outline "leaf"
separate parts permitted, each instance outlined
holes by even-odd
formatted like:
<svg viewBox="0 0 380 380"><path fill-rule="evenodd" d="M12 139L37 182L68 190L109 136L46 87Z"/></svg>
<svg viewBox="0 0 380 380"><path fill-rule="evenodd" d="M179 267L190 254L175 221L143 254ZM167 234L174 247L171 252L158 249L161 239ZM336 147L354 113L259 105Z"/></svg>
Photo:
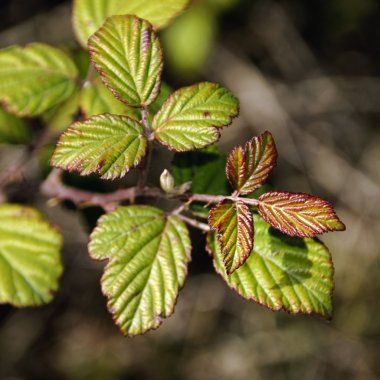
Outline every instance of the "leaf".
<svg viewBox="0 0 380 380"><path fill-rule="evenodd" d="M107 17L117 14L122 15L126 14L135 15L150 22L157 30L165 26L186 7L188 0L127 0L74 0L73 20L74 30L80 43L85 47L88 39L103 23Z"/></svg>
<svg viewBox="0 0 380 380"><path fill-rule="evenodd" d="M150 105L156 98L160 88L160 78L163 67L162 53L159 41L150 24L146 21L133 16L113 16L108 18L101 28L89 39L88 46L91 59L102 80L117 98L128 105L137 107Z"/></svg>
<svg viewBox="0 0 380 380"><path fill-rule="evenodd" d="M98 78L91 82L86 82L81 92L80 99L80 106L82 111L86 117L106 113L127 116L138 121L142 118L140 112L137 108L130 107L118 100L106 86Z"/></svg>
<svg viewBox="0 0 380 380"><path fill-rule="evenodd" d="M7 110L20 116L35 116L41 114L50 108L68 99L73 93L76 87L75 81L78 74L77 70L72 60L63 52L57 49L44 44L36 43L27 45L24 49L18 46L14 46L0 50L0 101L6 106Z"/></svg>
<svg viewBox="0 0 380 380"><path fill-rule="evenodd" d="M243 265L251 253L253 246L253 240L254 230L252 213L247 205L241 202L222 201L210 210L208 221L211 228L217 231L217 235L223 255L223 260L227 273L230 274Z"/></svg>
<svg viewBox="0 0 380 380"><path fill-rule="evenodd" d="M212 145L202 150L175 154L172 163L171 171L175 179L176 186L179 186L184 183L191 181L191 193L219 195L227 195L231 194L231 190L225 175L226 157L225 153L219 153L217 147ZM201 202L192 202L190 208L193 213L204 218L208 218L209 209Z"/></svg>
<svg viewBox="0 0 380 380"><path fill-rule="evenodd" d="M229 181L234 189L240 194L248 194L254 191L264 183L276 165L277 157L277 153L274 141L270 132L266 131L261 136L252 138L244 147L244 148L238 145L232 150L227 159L226 173Z"/></svg>
<svg viewBox="0 0 380 380"><path fill-rule="evenodd" d="M16 306L33 306L47 303L52 300L54 291L58 290L58 281L62 271L62 267L59 253L62 242L61 234L46 222L39 212L31 208L19 205L9 204L1 204L0 209L0 303L9 303Z"/></svg>
<svg viewBox="0 0 380 380"><path fill-rule="evenodd" d="M187 271L187 265L190 260L191 245L187 228L177 216L167 216L159 209L149 206L129 206L119 208L115 211L100 218L98 225L91 235L89 249L91 257L97 260L109 259L102 280L102 289L108 300L108 307L113 316L116 323L125 335L137 335L158 327L162 323L162 319L172 315L179 289L183 286Z"/></svg>
<svg viewBox="0 0 380 380"><path fill-rule="evenodd" d="M107 114L94 116L87 120L82 122L76 122L61 135L51 161L52 165L70 171L76 170L82 175L87 175L96 172L100 174L102 179L113 179L122 177L132 168L138 165L146 153L147 147L147 141L143 133L143 126L138 122L127 117Z"/></svg>
<svg viewBox="0 0 380 380"><path fill-rule="evenodd" d="M8 113L0 107L0 143L15 144L25 143L29 141L30 135L28 128L24 121L13 115Z"/></svg>
<svg viewBox="0 0 380 380"><path fill-rule="evenodd" d="M173 93L166 101L155 116L152 123L155 138L161 143L170 149L181 152L196 149L203 148L217 141L220 136L218 129L230 124L232 120L238 113L238 100L233 96L231 92L216 83L204 82L182 88Z"/></svg>
<svg viewBox="0 0 380 380"><path fill-rule="evenodd" d="M214 265L216 270L233 290L246 299L255 301L273 310L285 310L291 313L316 313L328 318L332 315L333 267L330 254L327 248L319 241L307 238L303 239L293 237L289 237L271 229L269 225L255 214L254 218L255 230L255 244L254 249L247 261L230 276L226 274L223 263L223 257L215 236L210 234L208 241L208 247L214 258Z"/></svg>
<svg viewBox="0 0 380 380"><path fill-rule="evenodd" d="M335 213L333 207L326 201L321 198L302 193L278 192L273 191L265 193L259 197L258 211L263 218L274 227L286 234L291 236L310 237L330 231L340 231L345 230L345 226L339 219Z"/></svg>
<svg viewBox="0 0 380 380"><path fill-rule="evenodd" d="M62 133L73 121L77 115L79 111L79 91L77 88L72 95L64 102L50 109L44 113L43 118L44 121L48 126L50 130L56 133Z"/></svg>

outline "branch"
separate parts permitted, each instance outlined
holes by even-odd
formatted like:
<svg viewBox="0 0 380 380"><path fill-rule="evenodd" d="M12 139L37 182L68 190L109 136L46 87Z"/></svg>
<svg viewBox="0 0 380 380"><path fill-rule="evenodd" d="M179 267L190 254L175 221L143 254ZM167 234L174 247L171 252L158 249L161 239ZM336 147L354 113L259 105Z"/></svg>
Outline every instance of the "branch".
<svg viewBox="0 0 380 380"><path fill-rule="evenodd" d="M141 196L158 197L162 197L162 192L157 188L150 188L146 187L142 189L138 187L133 187L117 190L111 193L97 193L79 189L66 185L62 181L61 176L62 172L58 169L53 169L45 181L41 184L41 192L46 196L60 199L61 200L69 200L77 204L87 204L101 207L106 211L112 211L121 202L127 200L131 203L134 203L136 197Z"/></svg>

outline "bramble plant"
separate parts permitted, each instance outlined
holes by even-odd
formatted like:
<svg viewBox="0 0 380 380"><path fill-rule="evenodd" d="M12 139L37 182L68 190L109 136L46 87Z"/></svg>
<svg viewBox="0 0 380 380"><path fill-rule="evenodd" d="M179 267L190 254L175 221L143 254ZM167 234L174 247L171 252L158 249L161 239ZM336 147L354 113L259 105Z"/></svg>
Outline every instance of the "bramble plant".
<svg viewBox="0 0 380 380"><path fill-rule="evenodd" d="M49 197L102 207L104 211L90 237L89 254L94 260L108 260L100 283L115 321L125 335L137 335L158 327L164 318L172 315L179 290L184 284L191 252L191 241L186 223L207 233L207 250L213 258L215 268L228 285L243 297L257 302L273 310L285 310L291 313L316 313L329 318L332 312L333 267L329 250L314 236L330 231L340 231L346 229L329 203L312 195L279 191L260 191L276 164L278 154L270 131L254 137L243 146L237 145L227 157L219 152L215 145L223 128L229 125L238 114L239 105L235 95L217 83L203 82L171 92L161 81L163 56L156 30L164 26L186 6L187 1L130 0L121 6L118 1L76 0L74 4L74 26L79 42L88 49L92 64L85 79L81 81L74 60L63 51L38 42L24 47L14 46L0 51L0 100L7 111L0 109L0 138L4 143L28 141L28 130L19 116L41 116L54 132L70 125L60 136L51 160L52 170L42 185L42 192ZM36 210L21 205L1 204L0 209L0 301L18 306L39 305L50 301L62 271L59 254L62 237ZM75 171L81 175L98 174L102 179L113 180L124 177L133 167L140 171L137 185L102 194L83 190L63 184L62 171ZM175 152L172 169L163 172L160 178L161 188L150 185L148 176L153 149L161 146ZM149 198L171 199L173 206L169 211L139 203ZM12 178L5 178L3 182L10 183ZM218 174L225 169L226 177Z"/></svg>

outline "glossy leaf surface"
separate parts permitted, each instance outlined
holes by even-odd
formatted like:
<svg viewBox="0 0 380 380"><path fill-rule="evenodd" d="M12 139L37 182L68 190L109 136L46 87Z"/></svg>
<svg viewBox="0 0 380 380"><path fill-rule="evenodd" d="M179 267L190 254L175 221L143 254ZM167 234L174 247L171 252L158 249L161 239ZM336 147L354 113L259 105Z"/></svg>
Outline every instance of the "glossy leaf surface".
<svg viewBox="0 0 380 380"><path fill-rule="evenodd" d="M151 104L158 95L160 87L160 78L163 66L162 53L159 41L150 24L146 21L133 16L113 16L108 18L101 28L89 39L88 45L91 59L102 80L117 98L128 105L139 107Z"/></svg>
<svg viewBox="0 0 380 380"><path fill-rule="evenodd" d="M124 14L134 15L147 20L157 29L164 27L166 25L187 6L188 0L98 0L74 0L73 20L75 32L80 43L85 47L88 39L103 23L107 17L114 15L126 15Z"/></svg>
<svg viewBox="0 0 380 380"><path fill-rule="evenodd" d="M286 234L291 236L310 237L330 231L341 231L345 229L344 224L340 221L331 205L326 201L321 198L302 193L278 192L273 191L265 193L259 197L258 211L263 218L274 227Z"/></svg>
<svg viewBox="0 0 380 380"><path fill-rule="evenodd" d="M0 102L11 112L21 116L35 116L41 114L50 108L66 100L74 91L76 86L75 81L78 75L77 70L72 60L63 52L57 49L41 43L33 43L23 48L15 46L0 50Z"/></svg>
<svg viewBox="0 0 380 380"><path fill-rule="evenodd" d="M226 170L227 176L233 188L241 194L248 194L252 192L262 185L266 180L275 166L277 158L277 153L274 141L272 135L268 132L264 132L261 136L252 138L250 141L245 144L244 148L239 145L234 148L229 155L227 161L227 166Z"/></svg>
<svg viewBox="0 0 380 380"><path fill-rule="evenodd" d="M182 88L174 92L167 100L155 116L152 124L155 138L161 143L170 149L181 152L205 147L217 141L220 136L218 129L230 124L232 120L238 113L238 100L226 89L215 83L203 82L192 86Z"/></svg>
<svg viewBox="0 0 380 380"><path fill-rule="evenodd" d="M58 141L57 146L51 161L52 165L70 171L77 171L82 175L87 175L91 173L99 173L103 179L113 179L122 177L132 168L138 165L146 153L147 147L147 141L143 134L143 126L136 121L127 117L107 114L94 116L87 120L82 122L76 122L63 133Z"/></svg>
<svg viewBox="0 0 380 380"><path fill-rule="evenodd" d="M242 202L222 201L210 210L208 220L210 227L217 231L217 236L223 255L223 262L227 273L230 274L243 265L251 253L253 246L254 232L253 219L252 214L248 206Z"/></svg>
<svg viewBox="0 0 380 380"><path fill-rule="evenodd" d="M98 225L91 235L89 247L90 254L94 259L101 260L105 259L109 260L102 278L102 289L108 300L108 307L113 316L115 321L125 335L137 335L158 327L162 322L163 318L170 316L173 312L178 292L183 285L187 272L187 265L190 259L191 245L187 228L181 220L174 216L166 216L164 212L156 208L148 206L129 206L119 208L115 212L105 215L99 220Z"/></svg>
<svg viewBox="0 0 380 380"><path fill-rule="evenodd" d="M231 275L227 275L223 263L223 256L214 234L209 236L208 246L214 257L214 265L216 270L233 290L244 298L255 301L273 310L283 310L293 313L319 314L327 318L331 317L332 310L333 268L330 254L326 247L319 241L307 238L303 239L289 237L271 229L269 224L256 215L254 219L255 227L255 242L254 249L247 261Z"/></svg>
<svg viewBox="0 0 380 380"><path fill-rule="evenodd" d="M16 306L35 306L50 302L53 297L53 292L57 291L59 278L62 272L62 267L59 254L62 242L62 238L58 231L49 225L38 211L28 207L12 204L1 204L0 209L0 303L9 303Z"/></svg>

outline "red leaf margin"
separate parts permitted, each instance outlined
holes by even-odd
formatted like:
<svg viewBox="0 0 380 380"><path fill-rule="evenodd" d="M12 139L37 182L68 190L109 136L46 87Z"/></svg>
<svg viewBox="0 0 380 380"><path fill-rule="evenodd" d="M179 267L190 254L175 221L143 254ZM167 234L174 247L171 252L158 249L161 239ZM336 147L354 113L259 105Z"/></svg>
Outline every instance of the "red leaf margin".
<svg viewBox="0 0 380 380"><path fill-rule="evenodd" d="M259 198L257 209L262 218L273 227L290 236L307 237L313 237L319 234L331 231L342 231L346 229L345 225L339 219L330 203L318 197L303 193L282 192L273 191L262 194Z"/></svg>

